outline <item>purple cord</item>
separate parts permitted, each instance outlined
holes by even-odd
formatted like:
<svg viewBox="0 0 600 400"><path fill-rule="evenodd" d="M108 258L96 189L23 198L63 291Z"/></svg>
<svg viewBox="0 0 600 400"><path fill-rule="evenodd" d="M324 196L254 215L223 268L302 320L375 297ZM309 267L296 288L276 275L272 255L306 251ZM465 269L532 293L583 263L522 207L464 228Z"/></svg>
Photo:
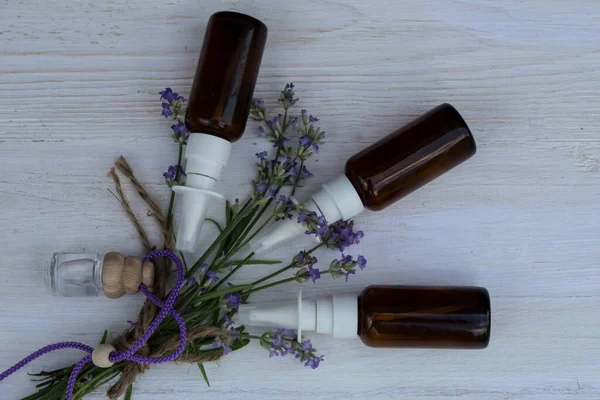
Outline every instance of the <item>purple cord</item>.
<svg viewBox="0 0 600 400"><path fill-rule="evenodd" d="M172 291L164 302L149 292L147 287L142 283L139 288L145 296L157 306L161 308L160 312L155 318L141 338L128 350L124 352L113 351L109 356L109 360L115 363L127 360L145 364L159 364L172 361L179 357L186 347L187 341L187 329L184 321L174 307L179 293L184 283L184 269L181 260L173 253L167 250L156 250L149 253L142 261L148 261L158 256L167 257L176 263L178 278ZM167 315L171 315L177 322L180 332L180 342L178 348L172 353L166 356L156 358L134 355L149 339ZM65 400L71 400L77 377L86 364L91 361L93 348L84 344L76 342L62 342L47 346L33 353L5 371L0 376L0 382L35 359L51 351L69 348L74 348L90 353L76 364L69 377L65 396Z"/></svg>

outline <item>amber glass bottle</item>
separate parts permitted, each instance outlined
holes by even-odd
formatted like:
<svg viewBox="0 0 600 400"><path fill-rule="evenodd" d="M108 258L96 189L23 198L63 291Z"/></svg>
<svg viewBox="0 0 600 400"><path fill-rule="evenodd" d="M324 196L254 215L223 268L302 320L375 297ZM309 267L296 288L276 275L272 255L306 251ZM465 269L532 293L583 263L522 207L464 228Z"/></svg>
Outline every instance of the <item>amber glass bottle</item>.
<svg viewBox="0 0 600 400"><path fill-rule="evenodd" d="M474 155L476 151L475 141L466 123L456 109L449 104L442 104L411 123L401 128L350 158L346 164L345 174L356 189L365 207L374 211L381 210L433 180Z"/></svg>
<svg viewBox="0 0 600 400"><path fill-rule="evenodd" d="M478 349L487 347L490 338L491 316L489 295L486 289L478 287L431 287L409 286L371 286L364 289L358 299L358 334L363 342L369 347L413 347Z"/></svg>
<svg viewBox="0 0 600 400"><path fill-rule="evenodd" d="M233 143L241 137L245 128L267 36L267 27L260 21L250 16L233 12L219 12L212 15L208 23L187 109L186 124L190 132L199 132L212 134Z"/></svg>
<svg viewBox="0 0 600 400"><path fill-rule="evenodd" d="M222 196L212 190L227 164L232 142L237 141L243 135L252 101L253 93L266 41L267 27L260 21L247 15L231 12L219 12L212 15L208 23L200 56L187 106L185 122L190 134L187 140L185 154L187 178L184 185L173 185L173 191L183 194L180 223L177 234L176 246L179 251L196 252L199 237L209 204Z"/></svg>
<svg viewBox="0 0 600 400"><path fill-rule="evenodd" d="M329 223L353 218L367 208L373 211L381 210L443 174L471 157L476 151L475 141L467 125L456 109L448 104L442 104L405 126L401 128L351 157L346 163L345 172L322 186L304 205L305 208L324 216ZM256 255L261 256L289 242L295 237L305 232L304 226L291 219L276 224L270 232L251 241L249 247Z"/></svg>

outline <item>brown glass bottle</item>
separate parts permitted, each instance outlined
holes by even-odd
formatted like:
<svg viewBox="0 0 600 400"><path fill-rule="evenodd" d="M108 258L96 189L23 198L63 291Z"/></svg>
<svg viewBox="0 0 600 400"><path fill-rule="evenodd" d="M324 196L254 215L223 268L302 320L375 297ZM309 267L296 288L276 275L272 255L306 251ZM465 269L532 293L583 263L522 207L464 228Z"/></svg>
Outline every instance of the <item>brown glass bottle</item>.
<svg viewBox="0 0 600 400"><path fill-rule="evenodd" d="M487 347L490 338L491 316L489 295L486 289L478 287L434 287L412 286L369 286L363 290L358 299L358 334L365 345L372 347L411 347L479 349Z"/></svg>
<svg viewBox="0 0 600 400"><path fill-rule="evenodd" d="M366 208L375 211L383 209L448 171L474 155L476 151L475 141L466 123L456 109L449 104L442 104L419 118L353 156L346 163L345 174L356 190Z"/></svg>
<svg viewBox="0 0 600 400"><path fill-rule="evenodd" d="M211 134L222 138L230 142L236 142L242 135L246 125L267 36L267 27L260 21L247 15L233 12L219 12L212 15L208 24L189 100L185 122L190 132Z"/></svg>

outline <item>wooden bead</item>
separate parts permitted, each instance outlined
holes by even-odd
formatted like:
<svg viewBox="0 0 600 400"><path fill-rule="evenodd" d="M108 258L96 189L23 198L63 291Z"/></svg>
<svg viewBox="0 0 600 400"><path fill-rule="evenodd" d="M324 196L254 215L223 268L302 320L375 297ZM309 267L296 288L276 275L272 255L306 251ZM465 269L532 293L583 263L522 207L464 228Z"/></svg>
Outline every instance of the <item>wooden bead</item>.
<svg viewBox="0 0 600 400"><path fill-rule="evenodd" d="M150 292L153 292L154 288L154 266L152 262L150 261L145 261L142 265L142 281L146 286Z"/></svg>
<svg viewBox="0 0 600 400"><path fill-rule="evenodd" d="M122 279L122 275L124 263L124 257L122 254L115 252L110 252L105 255L102 270L102 282L104 294L106 297L113 298L118 298L124 295L125 292L123 286Z"/></svg>
<svg viewBox="0 0 600 400"><path fill-rule="evenodd" d="M142 263L140 259L136 257L129 256L124 258L124 264L122 274L122 282L125 292L131 294L139 292L139 287L142 282Z"/></svg>
<svg viewBox="0 0 600 400"><path fill-rule="evenodd" d="M110 353L111 353L116 351L115 347L109 344L100 344L93 350L92 355L92 361L95 366L102 368L108 368L115 364L109 360Z"/></svg>

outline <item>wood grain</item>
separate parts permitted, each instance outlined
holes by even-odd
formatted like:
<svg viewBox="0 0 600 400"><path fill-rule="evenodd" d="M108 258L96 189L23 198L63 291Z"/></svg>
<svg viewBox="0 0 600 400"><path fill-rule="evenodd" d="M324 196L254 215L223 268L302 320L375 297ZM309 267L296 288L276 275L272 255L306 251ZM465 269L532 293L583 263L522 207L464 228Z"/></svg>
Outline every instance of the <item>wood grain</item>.
<svg viewBox="0 0 600 400"><path fill-rule="evenodd" d="M216 0L109 0L105 2L60 0L0 1L0 221L3 246L0 267L0 371L45 344L68 340L97 344L105 327L118 334L134 316L143 298L78 300L54 298L45 286L45 263L55 251L79 251L143 253L135 233L108 190L112 185L106 174L116 156L125 154L144 184L165 205L168 194L160 175L173 162L176 149L168 137L168 124L159 116L157 92L166 86L188 93L208 16L219 9L250 13L265 22L271 31L255 95L273 106L277 91L290 79L296 83L302 106L321 118L321 127L328 132L327 143L310 169L317 174L300 198L339 172L348 156L440 103L449 102L458 108L474 131L479 148L475 158L383 212L362 214L356 222L368 233L358 252L369 258L369 267L348 282L323 280L304 289L311 294L357 290L371 283L465 284L486 286L492 295L493 326L490 347L485 351L376 350L363 347L358 341L338 341L315 335L312 341L327 357L319 372L305 369L290 359L271 359L257 346L251 346L215 365L206 366L213 385L207 389L196 366L160 366L144 375L134 389L134 399L196 399L203 395L221 399L368 399L555 400L600 398L600 292L600 239L598 235L600 208L600 8L596 0L462 1L406 1L312 0L299 2ZM254 153L268 147L250 124L244 138L234 146L230 164L218 188L229 199L246 194ZM25 373L60 367L82 355L69 351L46 356L0 385L1 399L16 399L32 393L33 385ZM294 285L259 294L261 298L292 298ZM263 274L264 267L251 267L239 279ZM131 197L135 209L144 210L142 203ZM89 399L104 398L100 391ZM141 217L150 229L153 221ZM151 228L154 242L160 234ZM291 248L277 255L290 256Z"/></svg>

